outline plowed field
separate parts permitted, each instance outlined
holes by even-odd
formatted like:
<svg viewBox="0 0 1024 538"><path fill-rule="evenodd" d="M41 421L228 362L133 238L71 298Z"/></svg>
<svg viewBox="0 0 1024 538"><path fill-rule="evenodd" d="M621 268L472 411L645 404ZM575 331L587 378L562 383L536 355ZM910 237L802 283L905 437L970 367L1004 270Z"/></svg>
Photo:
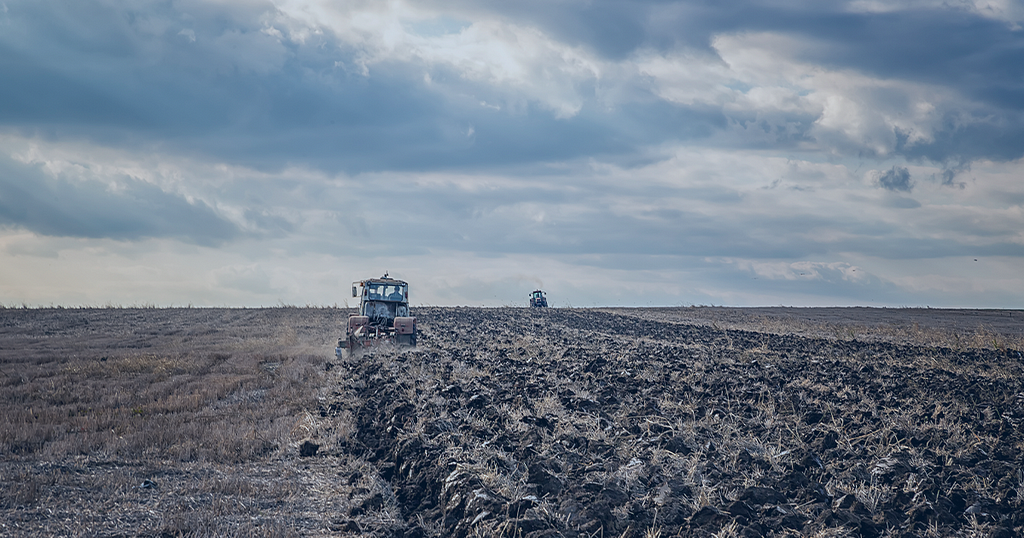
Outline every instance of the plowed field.
<svg viewBox="0 0 1024 538"><path fill-rule="evenodd" d="M382 348L340 360L332 356L344 310L283 308L260 310L133 309L0 311L3 399L1 529L3 535L289 535L436 536L1019 536L1024 530L1024 368L1018 312L848 309L624 309L418 308L419 348Z"/></svg>

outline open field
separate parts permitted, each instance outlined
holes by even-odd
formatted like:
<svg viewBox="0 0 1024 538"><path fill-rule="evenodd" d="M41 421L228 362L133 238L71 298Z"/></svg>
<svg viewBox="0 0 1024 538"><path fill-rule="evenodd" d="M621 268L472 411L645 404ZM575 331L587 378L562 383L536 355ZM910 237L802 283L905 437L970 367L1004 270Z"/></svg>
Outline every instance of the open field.
<svg viewBox="0 0 1024 538"><path fill-rule="evenodd" d="M1024 530L1024 336L1022 311L956 311L932 309L742 309L697 307L665 309L418 308L419 348L382 348L359 357L337 360L332 353L347 310L324 308L218 309L0 309L0 536L517 536L634 537L705 536L1020 536Z"/></svg>

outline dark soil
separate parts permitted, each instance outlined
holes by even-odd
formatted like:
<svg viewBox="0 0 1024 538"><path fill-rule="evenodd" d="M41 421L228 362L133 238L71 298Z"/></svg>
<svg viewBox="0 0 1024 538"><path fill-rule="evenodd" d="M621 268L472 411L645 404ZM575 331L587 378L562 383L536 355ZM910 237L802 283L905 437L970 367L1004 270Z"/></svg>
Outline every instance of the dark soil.
<svg viewBox="0 0 1024 538"><path fill-rule="evenodd" d="M420 309L425 328L420 350L353 358L341 364L341 388L321 413L349 410L357 420L358 433L349 444L327 449L360 455L374 465L391 490L385 501L402 520L385 531L394 535L635 536L660 532L662 536L907 535L975 533L1018 536L1024 525L1024 460L1022 360L1015 349L949 349L877 342L840 341L676 324L586 310Z"/></svg>
<svg viewBox="0 0 1024 538"><path fill-rule="evenodd" d="M1013 326L940 340L941 326L891 332L889 322L847 321L750 316L749 312L664 310L418 308L419 348L379 348L358 356L334 359L333 347L345 310L131 311L132 329L120 335L107 335L97 311L1 312L0 345L6 392L37 381L16 371L20 347L44 367L49 352L61 373L79 366L56 351L82 338L81 359L107 365L139 346L154 354L174 342L210 362L196 376L224 376L226 365L244 355L231 335L252 333L265 343L317 340L322 359L295 363L286 344L251 361L259 376L200 406L197 416L258 404L255 394L271 394L283 428L251 419L249 444L266 448L226 458L196 442L194 451L172 450L185 440L161 438L167 446L136 446L128 453L111 444L67 454L53 449L60 437L41 438L31 451L11 452L18 427L6 418L0 502L0 535L271 535L596 537L715 536L1020 536L1024 530L1024 364ZM285 411L287 387L306 385L299 412ZM98 391L117 391L118 379L112 379ZM311 363L319 373L296 375ZM133 416L132 420L157 420L160 415Z"/></svg>

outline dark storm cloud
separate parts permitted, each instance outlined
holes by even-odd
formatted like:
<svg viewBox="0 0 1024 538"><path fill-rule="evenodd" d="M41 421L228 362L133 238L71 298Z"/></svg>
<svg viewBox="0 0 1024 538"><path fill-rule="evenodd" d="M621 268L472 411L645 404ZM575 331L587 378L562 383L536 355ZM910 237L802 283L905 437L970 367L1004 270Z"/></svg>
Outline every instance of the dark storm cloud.
<svg viewBox="0 0 1024 538"><path fill-rule="evenodd" d="M917 145L900 149L900 153L911 159L925 158L937 163L944 163L951 167L954 175L964 167L964 163L983 158L999 161L1012 161L1024 156L1024 101L1020 111L991 109L979 111L964 115L950 114L944 119L942 126L934 135L935 140L930 143Z"/></svg>
<svg viewBox="0 0 1024 538"><path fill-rule="evenodd" d="M1024 103L1024 37L1019 29L1006 21L985 17L977 12L951 7L907 7L880 12L858 12L850 10L848 3L807 1L769 2L754 0L735 2L671 1L622 2L601 0L589 2L462 2L468 8L486 4L492 10L521 23L535 24L572 44L582 44L613 59L645 47L668 51L680 46L710 48L713 36L722 33L767 31L815 38L813 45L802 49L801 57L832 68L853 67L888 78L913 80L963 88L969 94L1008 108L1019 109Z"/></svg>
<svg viewBox="0 0 1024 538"><path fill-rule="evenodd" d="M112 95L109 88L83 81L75 76L50 67L5 44L0 43L0 69L5 81L0 82L0 117L5 125L33 126L44 129L48 126L74 124L87 125L94 128L112 125L138 125L142 118L140 113L128 106L116 95Z"/></svg>
<svg viewBox="0 0 1024 538"><path fill-rule="evenodd" d="M201 245L216 245L243 235L237 226L221 218L208 206L201 202L192 203L179 196L168 193L151 184L130 178L121 178L116 190L94 181L69 181L54 178L43 172L39 166L27 165L0 157L0 224L26 229L43 235L124 240L167 237Z"/></svg>
<svg viewBox="0 0 1024 538"><path fill-rule="evenodd" d="M949 111L931 142L897 146L896 152L912 159L924 158L940 163L952 160L985 158L1006 161L1024 157L1024 48L1024 33L1006 21L983 17L979 13L957 8L910 7L883 13L852 13L844 3L800 2L771 3L756 1L721 3L699 2L632 2L628 4L598 1L581 4L540 2L493 7L509 16L529 20L571 42L581 43L610 58L621 58L643 47L666 51L681 46L710 49L712 38L719 33L772 32L813 40L799 50L797 58L832 69L853 69L878 78L927 84L951 90L976 103ZM769 130L811 124L790 118L762 128ZM805 132L789 133L780 143L805 137ZM903 98L895 94L889 97L897 104Z"/></svg>
<svg viewBox="0 0 1024 538"><path fill-rule="evenodd" d="M87 138L127 147L159 144L165 148L262 168L276 168L288 163L306 163L326 170L350 172L387 169L430 169L558 160L596 154L627 155L684 125L708 125L705 119L684 110L669 113L679 123L623 132L614 116L589 111L568 122L545 113L510 113L479 106L480 100L502 101L493 88L461 80L458 73L434 73L475 98L450 97L424 85L421 67L391 63L375 64L369 77L359 73L358 54L326 35L319 44L282 43L259 31L258 21L201 21L181 35L180 14L169 4L150 4L145 17L123 13L102 5L65 11L63 7L16 4L8 13L7 27L19 30L0 39L0 64L6 79L0 83L0 115L3 125L53 138ZM42 51L35 44L49 35L63 36ZM152 30L157 19L168 27Z"/></svg>
<svg viewBox="0 0 1024 538"><path fill-rule="evenodd" d="M1019 110L1024 104L1024 35L1005 21L994 20L964 10L923 8L881 13L842 13L786 19L794 23L781 25L779 29L816 38L816 46L804 49L800 57L830 67L851 67L886 78L910 80L951 87L993 106Z"/></svg>
<svg viewBox="0 0 1024 538"><path fill-rule="evenodd" d="M1024 62L1024 33L1004 21L989 19L973 13L954 9L915 9L883 14L839 14L804 20L786 30L815 38L815 46L804 49L800 57L815 63L835 68L853 68L880 78L924 83L954 91L975 103L947 112L931 143L897 148L911 159L923 157L939 163L949 160L987 158L998 160L1013 160L1024 156Z"/></svg>
<svg viewBox="0 0 1024 538"><path fill-rule="evenodd" d="M910 192L914 186L908 169L904 167L894 166L893 168L881 174L878 180L881 187L887 190L896 191Z"/></svg>
<svg viewBox="0 0 1024 538"><path fill-rule="evenodd" d="M268 34L263 15L276 13L271 3L220 7L198 3L9 2L0 34L0 117L4 126L44 136L86 138L127 146L152 144L265 169L301 162L331 171L403 170L493 166L600 156L625 162L666 141L705 138L733 122L749 125L757 112L728 112L705 106L671 104L640 93L610 108L597 103L592 88L576 88L583 109L571 118L559 118L531 103L524 113L480 107L480 101L502 102L502 89L473 81L443 67L384 62L372 65L368 74L359 66L362 53L327 30L300 43ZM445 8L497 14L540 29L571 45L582 45L608 59L620 60L643 48L669 51L682 46L708 49L717 33L772 31L816 40L800 52L803 58L831 68L854 68L875 76L941 85L975 99L982 108L951 110L931 142L896 147L898 154L940 162L984 157L1009 161L1024 154L1024 36L1004 23L957 10L911 10L882 14L847 12L844 4L737 2L555 2L435 4ZM788 146L807 139L814 120L796 112L756 125L765 135L742 140L756 147ZM423 83L425 70L442 82L442 90Z"/></svg>

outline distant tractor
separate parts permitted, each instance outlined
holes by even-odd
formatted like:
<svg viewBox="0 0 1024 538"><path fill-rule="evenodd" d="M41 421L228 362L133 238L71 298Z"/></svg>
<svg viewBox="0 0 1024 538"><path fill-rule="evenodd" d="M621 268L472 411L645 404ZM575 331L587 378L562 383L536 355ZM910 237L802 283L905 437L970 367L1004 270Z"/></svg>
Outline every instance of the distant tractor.
<svg viewBox="0 0 1024 538"><path fill-rule="evenodd" d="M416 346L416 317L411 317L408 304L408 284L403 281L390 278L386 272L381 278L352 282L352 297L360 297L359 312L348 317L346 336L339 340L335 354L340 358L346 349L350 353L386 342L402 345Z"/></svg>
<svg viewBox="0 0 1024 538"><path fill-rule="evenodd" d="M546 297L544 292L540 290L536 290L531 293L530 297L529 304L531 308L540 307L547 307L548 305Z"/></svg>

